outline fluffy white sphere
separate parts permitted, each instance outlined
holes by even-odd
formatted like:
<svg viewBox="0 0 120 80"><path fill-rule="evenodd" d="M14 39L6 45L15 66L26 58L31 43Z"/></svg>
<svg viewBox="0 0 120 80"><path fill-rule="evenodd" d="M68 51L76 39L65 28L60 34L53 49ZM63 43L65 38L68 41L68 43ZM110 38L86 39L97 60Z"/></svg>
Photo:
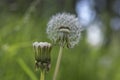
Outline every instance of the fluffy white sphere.
<svg viewBox="0 0 120 80"><path fill-rule="evenodd" d="M72 48L70 47L74 47L74 45L75 45L79 42L81 31L82 30L80 25L79 22L78 18L74 15L67 13L59 13L53 16L52 17L48 23L47 26L47 33L49 38L55 43L57 43L61 45L67 45L67 47Z"/></svg>

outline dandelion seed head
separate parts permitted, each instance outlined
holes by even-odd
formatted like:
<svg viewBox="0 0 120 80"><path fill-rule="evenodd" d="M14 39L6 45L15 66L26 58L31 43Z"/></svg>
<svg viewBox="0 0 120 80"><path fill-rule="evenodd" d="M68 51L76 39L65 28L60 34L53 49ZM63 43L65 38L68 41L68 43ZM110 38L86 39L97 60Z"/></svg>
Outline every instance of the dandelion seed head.
<svg viewBox="0 0 120 80"><path fill-rule="evenodd" d="M79 22L78 18L74 15L73 14L65 13L59 13L53 16L52 17L48 23L47 26L47 31L46 31L48 35L49 38L55 43L59 42L57 43L61 44L66 43L68 47L74 47L74 45L75 45L79 42L81 31L82 30L80 25Z"/></svg>

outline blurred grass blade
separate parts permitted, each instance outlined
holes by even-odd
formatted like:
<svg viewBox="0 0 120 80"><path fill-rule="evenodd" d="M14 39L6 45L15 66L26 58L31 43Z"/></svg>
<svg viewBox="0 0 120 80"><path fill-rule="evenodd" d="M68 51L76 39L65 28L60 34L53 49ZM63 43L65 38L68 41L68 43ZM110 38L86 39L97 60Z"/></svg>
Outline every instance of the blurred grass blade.
<svg viewBox="0 0 120 80"><path fill-rule="evenodd" d="M18 62L20 66L24 71L31 79L32 80L38 80L36 76L34 74L30 69L20 57L18 60Z"/></svg>

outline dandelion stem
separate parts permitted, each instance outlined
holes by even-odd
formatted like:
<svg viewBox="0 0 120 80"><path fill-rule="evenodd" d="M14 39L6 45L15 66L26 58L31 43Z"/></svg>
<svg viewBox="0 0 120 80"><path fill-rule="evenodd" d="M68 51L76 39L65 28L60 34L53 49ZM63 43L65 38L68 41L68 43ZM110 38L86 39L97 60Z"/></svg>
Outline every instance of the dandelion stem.
<svg viewBox="0 0 120 80"><path fill-rule="evenodd" d="M45 80L45 70L41 70L41 73L40 80Z"/></svg>
<svg viewBox="0 0 120 80"><path fill-rule="evenodd" d="M61 45L60 48L57 61L54 73L53 80L56 80L59 69L61 59L62 55L63 47Z"/></svg>

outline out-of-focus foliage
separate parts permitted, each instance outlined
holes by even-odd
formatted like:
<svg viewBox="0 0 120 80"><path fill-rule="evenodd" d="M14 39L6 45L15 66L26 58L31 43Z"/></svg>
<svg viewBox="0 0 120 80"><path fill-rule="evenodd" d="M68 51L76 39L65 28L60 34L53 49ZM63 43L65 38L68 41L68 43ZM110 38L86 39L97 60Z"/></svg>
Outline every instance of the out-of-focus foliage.
<svg viewBox="0 0 120 80"><path fill-rule="evenodd" d="M34 54L32 46L33 41L46 41L50 42L46 34L46 25L50 17L54 14L58 12L68 12L75 13L75 1L73 0L0 0L0 80L39 80L40 71L35 71L34 60ZM120 62L119 64L120 56L120 31L119 29L120 25L117 25L116 21L114 20L119 20L119 15L116 9L114 13L114 10L112 10L118 6L112 5L112 3L117 3L114 1L120 1L118 0L104 0L107 1L101 0L95 0L97 5L99 1L103 1L104 6L100 5L96 6L96 13L98 10L98 14L104 24L104 27L102 32L105 37L103 41L103 45L100 46L95 48L88 44L86 39L86 30L83 31L80 43L74 48L73 49L69 49L65 48L63 52L63 55L60 67L58 79L56 80L120 80ZM46 76L46 80L52 80L52 78L54 70L57 57L57 55L59 47L55 46L52 51L52 64L51 69ZM117 30L113 28L112 30L113 26L117 26ZM112 24L112 28L111 27Z"/></svg>

